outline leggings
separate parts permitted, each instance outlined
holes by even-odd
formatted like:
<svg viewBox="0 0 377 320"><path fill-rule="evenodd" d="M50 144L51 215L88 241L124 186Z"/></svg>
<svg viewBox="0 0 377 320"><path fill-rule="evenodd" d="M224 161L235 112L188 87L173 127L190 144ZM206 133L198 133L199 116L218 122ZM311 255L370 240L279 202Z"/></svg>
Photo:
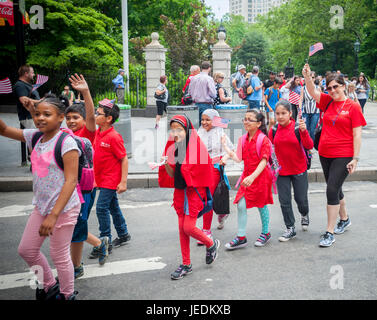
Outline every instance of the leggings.
<svg viewBox="0 0 377 320"><path fill-rule="evenodd" d="M352 157L334 158L327 158L320 156L320 160L321 164L324 174L327 185L326 193L328 205L338 205L344 197L342 190L342 186L344 182L348 175L347 165L352 159Z"/></svg>
<svg viewBox="0 0 377 320"><path fill-rule="evenodd" d="M191 187L187 187L186 192L188 200L189 211L189 215L186 215L184 211L184 190L179 189L175 189L174 194L173 204L178 216L179 234L182 258L183 265L191 265L190 254L190 237L203 242L206 247L209 248L214 244L213 240L208 237L202 230L196 227L197 218L198 212L203 209L203 204L193 188ZM203 199L206 197L205 188L198 187L197 189L199 193Z"/></svg>
<svg viewBox="0 0 377 320"><path fill-rule="evenodd" d="M211 228L212 221L213 217L213 210L212 210L207 213L203 215L203 230L210 230ZM219 182L220 182L220 178L221 178L219 170L215 168L213 168L214 183L209 187L210 189L211 194L213 195Z"/></svg>
<svg viewBox="0 0 377 320"><path fill-rule="evenodd" d="M70 246L73 232L78 215L80 211L80 205L64 213L60 214L50 239L50 255L53 262L56 267L59 279L60 287L60 291L66 298L73 294L74 290L74 269L70 253ZM19 255L23 258L30 267L42 268L43 272L43 285L46 293L56 282L49 264L45 256L41 253L40 249L46 237L39 236L39 229L46 217L41 215L36 207L30 216L24 231L18 250ZM42 275L38 275L38 279L41 279Z"/></svg>
<svg viewBox="0 0 377 320"><path fill-rule="evenodd" d="M237 236L242 237L246 236L247 214L246 202L244 197L237 203L238 217L238 231ZM259 211L262 224L262 233L267 234L269 231L269 210L267 205L266 205L262 208L258 208L258 212Z"/></svg>

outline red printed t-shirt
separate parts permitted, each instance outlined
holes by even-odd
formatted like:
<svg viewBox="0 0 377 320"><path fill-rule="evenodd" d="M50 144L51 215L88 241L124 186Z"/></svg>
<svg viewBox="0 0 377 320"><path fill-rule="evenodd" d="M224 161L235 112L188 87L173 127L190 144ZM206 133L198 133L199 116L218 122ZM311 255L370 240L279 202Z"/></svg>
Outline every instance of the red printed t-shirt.
<svg viewBox="0 0 377 320"><path fill-rule="evenodd" d="M319 155L323 157L329 158L350 157L354 157L353 132L353 128L365 126L366 122L359 104L350 99L346 99L345 101L333 101L328 107L323 117L323 124L319 147ZM326 107L331 100L330 95L321 92L320 102L316 105L321 111L325 111Z"/></svg>
<svg viewBox="0 0 377 320"><path fill-rule="evenodd" d="M271 128L269 132L269 138L273 143L275 148L275 152L281 167L278 175L284 176L301 174L307 170L307 166L306 157L302 148L295 134L295 121L291 120L289 124L284 127L279 124L274 138L272 133L273 129ZM303 132L299 129L302 146L309 150L313 148L313 142L307 130Z"/></svg>
<svg viewBox="0 0 377 320"><path fill-rule="evenodd" d="M99 128L96 132L94 147L94 170L97 187L115 190L120 182L122 173L121 160L127 155L122 136L113 127L101 133Z"/></svg>
<svg viewBox="0 0 377 320"><path fill-rule="evenodd" d="M83 127L75 132L74 133L76 136L85 138L89 139L92 144L93 145L96 133L95 131L93 132L89 131L86 126L83 126Z"/></svg>

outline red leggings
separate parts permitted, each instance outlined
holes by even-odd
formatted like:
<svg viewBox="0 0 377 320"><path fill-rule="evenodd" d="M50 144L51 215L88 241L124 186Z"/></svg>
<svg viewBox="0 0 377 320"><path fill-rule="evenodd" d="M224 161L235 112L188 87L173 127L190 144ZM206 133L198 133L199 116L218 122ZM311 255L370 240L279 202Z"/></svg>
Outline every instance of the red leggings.
<svg viewBox="0 0 377 320"><path fill-rule="evenodd" d="M196 227L197 215L202 210L203 206L202 202L192 187L186 187L186 194L188 199L189 211L189 215L184 214L184 190L179 189L175 189L174 194L173 205L176 211L178 216L179 234L181 249L182 257L182 261L184 265L191 265L190 254L190 237L191 237L204 243L207 248L211 247L213 244L213 240L207 237L203 231ZM204 199L206 198L206 192L204 187L198 187L197 189L201 197Z"/></svg>

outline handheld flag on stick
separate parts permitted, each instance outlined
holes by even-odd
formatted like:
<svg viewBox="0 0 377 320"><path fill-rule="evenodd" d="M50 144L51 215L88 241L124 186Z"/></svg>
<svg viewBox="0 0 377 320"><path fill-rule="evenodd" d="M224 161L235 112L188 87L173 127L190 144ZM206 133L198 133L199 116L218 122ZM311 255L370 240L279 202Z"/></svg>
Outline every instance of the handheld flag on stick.
<svg viewBox="0 0 377 320"><path fill-rule="evenodd" d="M293 91L290 91L289 96L289 102L292 104L299 105L300 97L300 95Z"/></svg>
<svg viewBox="0 0 377 320"><path fill-rule="evenodd" d="M4 79L0 80L0 94L7 94L12 92L12 88L11 83L8 77Z"/></svg>
<svg viewBox="0 0 377 320"><path fill-rule="evenodd" d="M323 50L323 44L320 42L319 42L315 44L311 46L310 45L309 53L309 57L313 55L317 52L321 50Z"/></svg>
<svg viewBox="0 0 377 320"><path fill-rule="evenodd" d="M215 116L212 121L212 125L218 127L223 128L227 128L228 126L228 122L229 124L230 120Z"/></svg>
<svg viewBox="0 0 377 320"><path fill-rule="evenodd" d="M36 83L37 84L33 85L33 91L40 87L41 86L49 80L48 76L40 75L38 73Z"/></svg>

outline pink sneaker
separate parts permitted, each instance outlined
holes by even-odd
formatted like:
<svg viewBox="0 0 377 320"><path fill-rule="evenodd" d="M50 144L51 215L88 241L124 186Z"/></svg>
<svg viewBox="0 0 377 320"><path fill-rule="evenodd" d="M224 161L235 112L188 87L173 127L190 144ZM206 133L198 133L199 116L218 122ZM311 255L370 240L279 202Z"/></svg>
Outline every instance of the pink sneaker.
<svg viewBox="0 0 377 320"><path fill-rule="evenodd" d="M228 214L220 214L219 216L218 214L218 218L219 226L218 224L217 229L218 229L220 230L224 228L224 224L226 219L228 218Z"/></svg>
<svg viewBox="0 0 377 320"><path fill-rule="evenodd" d="M208 237L213 240L213 238L212 234L210 230L202 230L207 236ZM197 241L197 245L201 246L205 244L199 240Z"/></svg>

